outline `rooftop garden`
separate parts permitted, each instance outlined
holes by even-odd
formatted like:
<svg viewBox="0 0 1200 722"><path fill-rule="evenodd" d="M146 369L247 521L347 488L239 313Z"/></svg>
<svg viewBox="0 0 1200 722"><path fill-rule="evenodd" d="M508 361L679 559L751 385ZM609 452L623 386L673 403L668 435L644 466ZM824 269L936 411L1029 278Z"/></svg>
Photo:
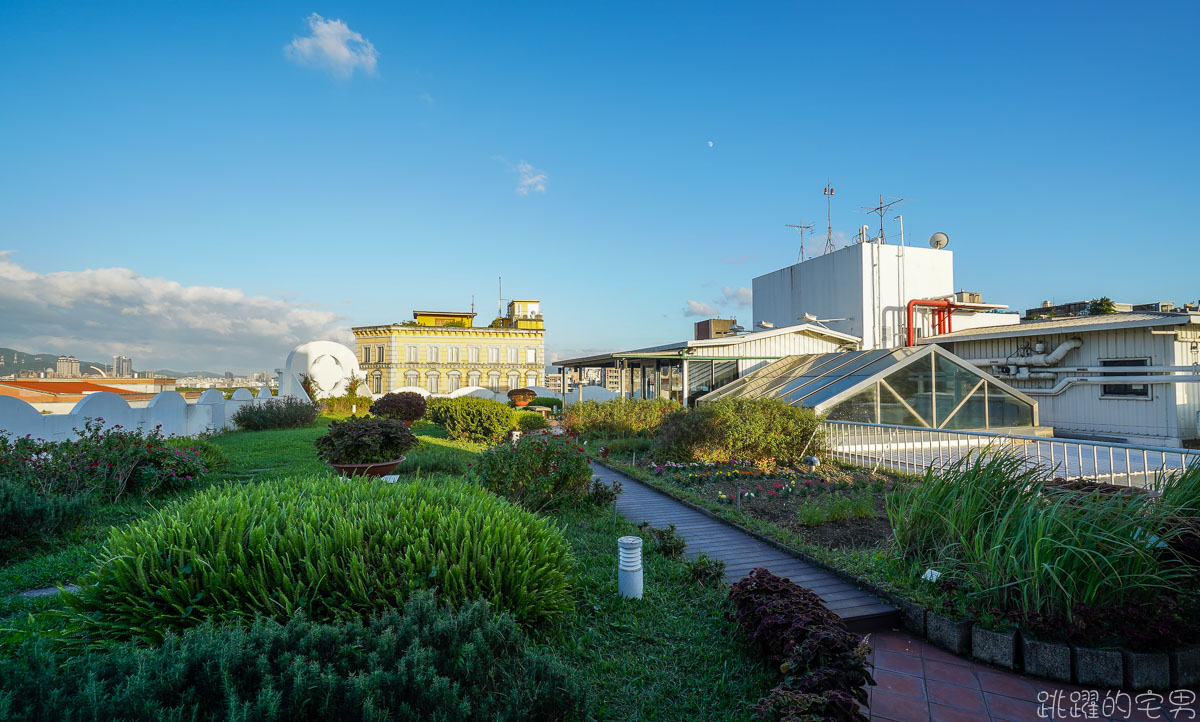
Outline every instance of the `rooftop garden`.
<svg viewBox="0 0 1200 722"><path fill-rule="evenodd" d="M613 512L614 489L592 481L583 445L534 431L514 446L504 437L521 417L502 403L485 409L466 399L452 408L431 409L405 429L411 406L396 403L371 421L405 430L383 432L387 439L413 437L393 480L335 476L320 455L332 430L355 420L322 416L303 422L301 410L280 403L245 420L253 428L204 439L165 440L153 433L95 429L75 443L4 439L3 555L0 566L0 719L88 718L113 713L128 719L229 719L328 719L495 720L753 719L757 705L780 682L777 668L746 642L717 570L683 560L655 529L639 529ZM645 596L637 602L617 595L616 539L627 534L645 538ZM64 593L23 594L60 584Z"/></svg>
<svg viewBox="0 0 1200 722"><path fill-rule="evenodd" d="M1082 648L1164 653L1200 642L1200 576L1196 566L1200 556L1200 467L1159 476L1156 490L1147 492L1087 482L1060 483L1028 468L1015 453L988 448L950 467L914 477L828 463L817 418L808 411L761 401L719 400L692 410L665 409L665 402L584 402L566 410L565 422L598 461L617 468L703 510L788 547L917 610L924 630L923 609L961 629L1005 635L1012 647L1017 633L1030 642L1068 643ZM970 642L953 651L968 652Z"/></svg>

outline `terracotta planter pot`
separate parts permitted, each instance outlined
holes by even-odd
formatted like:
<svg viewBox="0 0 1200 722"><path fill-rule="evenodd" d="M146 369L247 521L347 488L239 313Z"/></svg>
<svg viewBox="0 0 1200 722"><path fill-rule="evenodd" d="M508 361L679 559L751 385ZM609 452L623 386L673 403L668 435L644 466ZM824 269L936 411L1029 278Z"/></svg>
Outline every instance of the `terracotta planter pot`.
<svg viewBox="0 0 1200 722"><path fill-rule="evenodd" d="M378 477L388 475L401 463L406 459L404 455L395 460L364 464L329 464L339 475L349 477L359 476Z"/></svg>
<svg viewBox="0 0 1200 722"><path fill-rule="evenodd" d="M525 407L533 400L531 399L523 397L513 399L513 402L516 407Z"/></svg>

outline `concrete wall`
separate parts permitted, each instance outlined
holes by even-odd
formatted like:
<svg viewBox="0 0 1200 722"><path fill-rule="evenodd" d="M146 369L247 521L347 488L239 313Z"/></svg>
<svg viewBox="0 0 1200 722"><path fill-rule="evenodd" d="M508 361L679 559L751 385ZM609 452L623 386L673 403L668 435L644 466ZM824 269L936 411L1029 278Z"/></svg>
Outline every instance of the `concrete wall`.
<svg viewBox="0 0 1200 722"><path fill-rule="evenodd" d="M15 436L28 436L54 441L77 439L76 429L81 429L88 419L102 418L106 427L118 426L150 430L159 425L164 436L192 436L209 431L218 431L232 428L231 418L242 406L261 403L273 397L269 388L263 386L256 396L247 389L238 389L228 401L220 391L210 389L191 405L176 391L161 391L143 408L132 408L119 394L103 392L91 394L77 403L68 414L43 414L26 402L10 397L0 397L0 430Z"/></svg>
<svg viewBox="0 0 1200 722"><path fill-rule="evenodd" d="M1136 444L1179 447L1182 439L1195 438L1195 409L1200 410L1200 384L1151 385L1149 399L1102 397L1102 385L1077 385L1069 387L1057 395L1038 394L1041 425L1055 428L1056 433L1118 440ZM939 344L966 360L1016 357L1020 348L1042 342L1049 352L1069 338L1081 338L1083 346L1069 352L1059 366L1064 368L1099 366L1101 360L1129 358L1149 358L1149 365L1180 365L1192 362L1177 355L1177 348L1186 346L1171 335L1151 334L1149 327L1087 333L1076 330L1064 333ZM1006 383L1024 391L1052 388L1057 381L1011 379L1004 377ZM1180 407L1180 397L1186 399Z"/></svg>

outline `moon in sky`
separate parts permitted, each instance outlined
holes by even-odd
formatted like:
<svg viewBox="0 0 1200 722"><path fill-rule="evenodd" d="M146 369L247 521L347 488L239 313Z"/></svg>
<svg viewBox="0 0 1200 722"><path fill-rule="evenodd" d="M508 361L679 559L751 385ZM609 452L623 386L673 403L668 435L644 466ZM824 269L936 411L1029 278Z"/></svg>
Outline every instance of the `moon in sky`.
<svg viewBox="0 0 1200 722"><path fill-rule="evenodd" d="M709 148L713 147L713 143L712 141L708 141L707 144Z"/></svg>

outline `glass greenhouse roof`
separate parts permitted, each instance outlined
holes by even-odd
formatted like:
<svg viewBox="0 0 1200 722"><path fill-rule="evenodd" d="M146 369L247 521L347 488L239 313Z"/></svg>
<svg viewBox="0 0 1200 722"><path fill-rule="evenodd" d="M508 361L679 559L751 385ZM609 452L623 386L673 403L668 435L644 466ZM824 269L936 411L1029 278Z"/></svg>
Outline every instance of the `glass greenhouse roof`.
<svg viewBox="0 0 1200 722"><path fill-rule="evenodd" d="M828 419L947 429L980 429L1037 425L1036 401L935 345L885 350L861 351L785 357L700 398L701 403L722 398L777 398L791 405L801 405L825 414Z"/></svg>

